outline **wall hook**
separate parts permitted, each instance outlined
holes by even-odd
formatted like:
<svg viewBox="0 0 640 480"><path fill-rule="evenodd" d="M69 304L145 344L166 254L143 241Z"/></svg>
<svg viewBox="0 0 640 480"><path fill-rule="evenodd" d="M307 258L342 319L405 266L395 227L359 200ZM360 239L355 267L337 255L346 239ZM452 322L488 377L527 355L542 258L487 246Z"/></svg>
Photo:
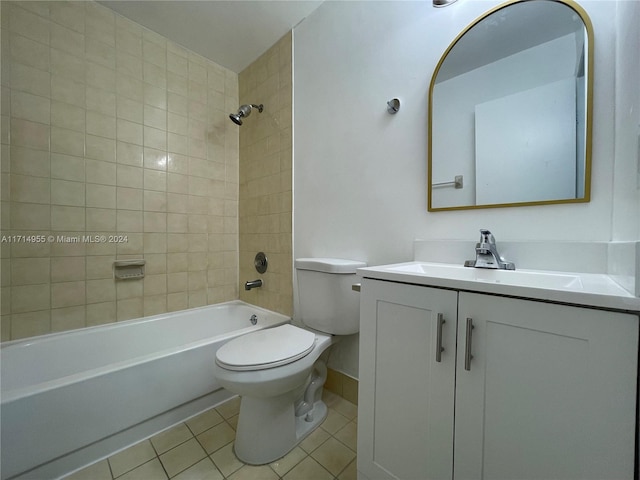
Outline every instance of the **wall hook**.
<svg viewBox="0 0 640 480"><path fill-rule="evenodd" d="M387 112L392 115L397 113L399 111L400 107L400 100L396 98L393 99L388 101L387 104Z"/></svg>

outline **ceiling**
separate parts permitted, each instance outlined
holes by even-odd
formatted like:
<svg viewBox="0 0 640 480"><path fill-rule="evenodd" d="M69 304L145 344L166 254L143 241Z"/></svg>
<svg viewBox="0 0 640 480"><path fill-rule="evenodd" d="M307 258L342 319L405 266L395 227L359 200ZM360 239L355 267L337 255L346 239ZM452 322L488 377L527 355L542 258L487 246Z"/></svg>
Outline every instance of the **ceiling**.
<svg viewBox="0 0 640 480"><path fill-rule="evenodd" d="M324 0L98 0L101 4L167 38L237 73L241 72L289 31L320 6ZM571 8L566 8L564 4L553 2L524 2L499 10L479 24L465 35L465 49L455 49L456 55L449 55L447 65L439 71L438 81L442 81L475 68L583 27L580 19ZM486 38L492 38L488 44Z"/></svg>
<svg viewBox="0 0 640 480"><path fill-rule="evenodd" d="M188 0L178 0L166 1L148 0L110 1L104 0L99 3L167 38L235 72L239 73L320 5L323 0L229 0L196 1Z"/></svg>

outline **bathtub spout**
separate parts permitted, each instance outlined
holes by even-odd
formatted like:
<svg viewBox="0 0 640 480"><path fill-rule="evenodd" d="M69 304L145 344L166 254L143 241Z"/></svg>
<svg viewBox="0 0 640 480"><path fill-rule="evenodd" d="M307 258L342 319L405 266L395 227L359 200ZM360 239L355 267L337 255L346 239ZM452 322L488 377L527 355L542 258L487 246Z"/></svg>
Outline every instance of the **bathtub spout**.
<svg viewBox="0 0 640 480"><path fill-rule="evenodd" d="M247 291L252 289L255 288L260 287L264 284L263 283L261 279L256 279L258 280L248 281L246 282L244 287Z"/></svg>

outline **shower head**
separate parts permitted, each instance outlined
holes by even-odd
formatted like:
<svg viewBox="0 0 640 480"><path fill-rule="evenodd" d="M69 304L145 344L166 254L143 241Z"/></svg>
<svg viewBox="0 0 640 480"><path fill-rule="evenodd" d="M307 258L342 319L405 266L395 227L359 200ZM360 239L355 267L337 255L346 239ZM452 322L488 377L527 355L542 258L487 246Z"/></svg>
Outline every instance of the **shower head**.
<svg viewBox="0 0 640 480"><path fill-rule="evenodd" d="M260 114L263 110L263 104L258 105L254 104L247 104L240 106L238 112L234 114L234 113L230 114L229 117L234 123L240 126L243 124L242 118L248 117L250 115L253 108L257 109Z"/></svg>

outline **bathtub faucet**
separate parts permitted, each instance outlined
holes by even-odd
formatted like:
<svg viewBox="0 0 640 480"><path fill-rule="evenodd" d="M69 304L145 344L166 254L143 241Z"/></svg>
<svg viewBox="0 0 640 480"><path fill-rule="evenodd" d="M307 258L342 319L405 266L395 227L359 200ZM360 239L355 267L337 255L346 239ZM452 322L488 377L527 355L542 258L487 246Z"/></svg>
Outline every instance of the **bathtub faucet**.
<svg viewBox="0 0 640 480"><path fill-rule="evenodd" d="M256 279L258 280L248 281L246 282L244 287L247 291L252 289L255 288L260 287L264 284L263 283L261 279Z"/></svg>

